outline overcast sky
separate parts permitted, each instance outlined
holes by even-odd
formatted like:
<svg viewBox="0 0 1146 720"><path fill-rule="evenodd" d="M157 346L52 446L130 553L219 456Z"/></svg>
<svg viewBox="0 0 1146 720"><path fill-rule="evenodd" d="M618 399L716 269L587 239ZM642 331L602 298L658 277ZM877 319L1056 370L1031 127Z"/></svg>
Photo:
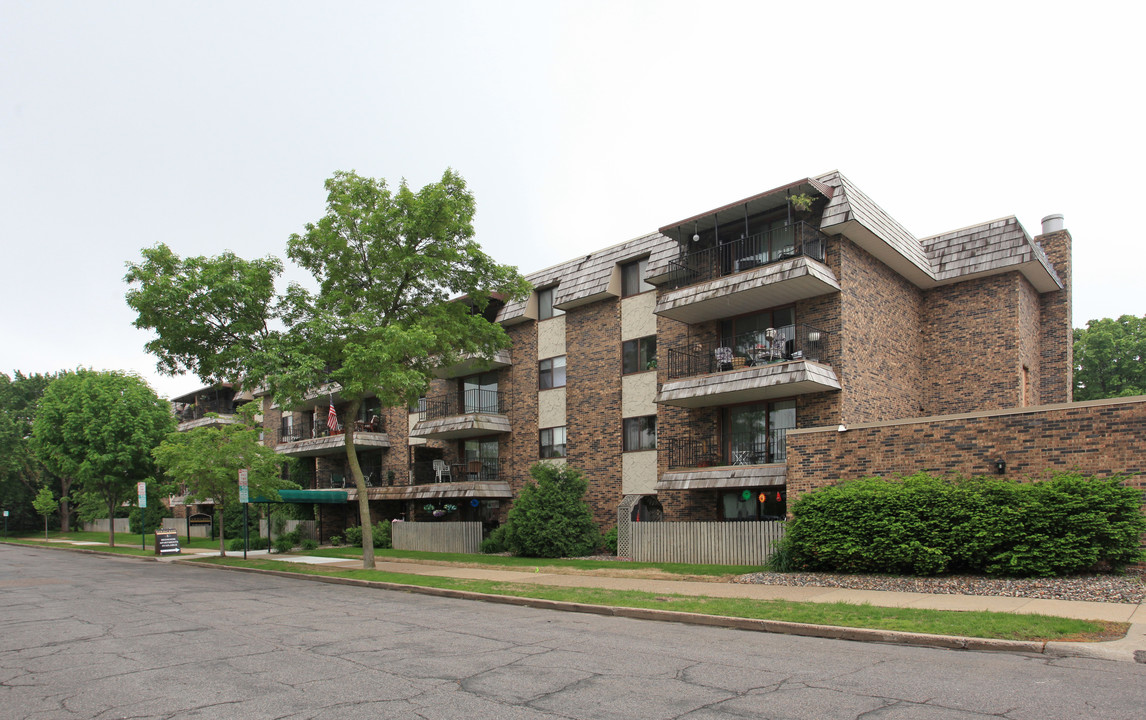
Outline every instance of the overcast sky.
<svg viewBox="0 0 1146 720"><path fill-rule="evenodd" d="M340 168L420 187L452 166L466 178L477 199L477 237L489 253L527 273L653 231L660 226L803 177L838 169L919 238L1012 214L1035 236L1046 214L1062 213L1074 239L1074 321L1146 313L1142 276L1146 258L1139 226L1122 223L1141 204L1131 180L1144 163L1141 90L1143 5L1128 2L790 3L742 2L133 2L0 0L0 221L5 307L0 313L0 371L48 372L79 366L136 371L167 397L197 388L196 378L160 378L124 298L124 264L146 247L164 241L182 255L215 254L227 248L245 257L283 255L287 237L324 213L323 181Z"/></svg>

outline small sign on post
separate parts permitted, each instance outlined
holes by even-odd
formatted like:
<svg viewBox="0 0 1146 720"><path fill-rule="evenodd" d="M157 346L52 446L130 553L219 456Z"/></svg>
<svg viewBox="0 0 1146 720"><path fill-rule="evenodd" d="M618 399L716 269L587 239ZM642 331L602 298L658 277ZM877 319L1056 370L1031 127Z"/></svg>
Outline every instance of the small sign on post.
<svg viewBox="0 0 1146 720"><path fill-rule="evenodd" d="M145 509L147 507L146 498L146 483L141 481L137 483L138 499L138 505L141 509Z"/></svg>
<svg viewBox="0 0 1146 720"><path fill-rule="evenodd" d="M178 532L174 529L165 529L161 528L156 530L155 535L155 555L180 554L181 551L179 543Z"/></svg>
<svg viewBox="0 0 1146 720"><path fill-rule="evenodd" d="M248 473L248 469L241 469L238 471L239 477L239 499L241 503L249 503L249 496Z"/></svg>

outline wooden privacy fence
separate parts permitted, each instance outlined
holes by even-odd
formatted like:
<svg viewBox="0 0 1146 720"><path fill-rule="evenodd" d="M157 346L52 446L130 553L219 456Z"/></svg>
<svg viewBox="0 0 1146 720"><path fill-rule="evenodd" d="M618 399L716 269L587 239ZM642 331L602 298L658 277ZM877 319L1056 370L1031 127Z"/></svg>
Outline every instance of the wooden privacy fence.
<svg viewBox="0 0 1146 720"><path fill-rule="evenodd" d="M393 548L399 550L463 553L479 553L482 540L482 524L478 522L413 522L407 521L391 523Z"/></svg>
<svg viewBox="0 0 1146 720"><path fill-rule="evenodd" d="M107 518L104 518L82 523L85 532L110 532L111 528L111 524ZM125 533L129 532L129 518L114 518L115 533Z"/></svg>
<svg viewBox="0 0 1146 720"><path fill-rule="evenodd" d="M784 534L784 523L775 521L758 522L634 522L630 524L631 542L631 560L643 562L669 562L699 564L763 565L770 556L774 545Z"/></svg>

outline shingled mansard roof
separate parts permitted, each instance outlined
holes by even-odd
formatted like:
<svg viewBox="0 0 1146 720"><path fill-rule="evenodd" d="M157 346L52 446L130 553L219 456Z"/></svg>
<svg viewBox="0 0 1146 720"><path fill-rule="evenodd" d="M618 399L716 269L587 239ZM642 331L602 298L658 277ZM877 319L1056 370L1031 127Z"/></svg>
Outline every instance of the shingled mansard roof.
<svg viewBox="0 0 1146 720"><path fill-rule="evenodd" d="M1040 293L1064 287L1043 251L1013 215L1003 218L919 240L837 170L815 177L810 177L693 217L631 241L621 243L526 276L536 289L556 286L554 304L564 310L620 294L619 288L610 286L617 264L642 257L649 256L646 278L658 279L668 274L670 261L679 259L685 238L669 236L674 229L679 236L683 227L711 228L717 215L742 207L756 213L758 208L781 207L789 193L812 192L829 199L822 213L821 229L829 235L842 234L919 287L928 288L974 277L1020 270ZM498 315L498 321L510 323L525 321L529 300L508 303Z"/></svg>

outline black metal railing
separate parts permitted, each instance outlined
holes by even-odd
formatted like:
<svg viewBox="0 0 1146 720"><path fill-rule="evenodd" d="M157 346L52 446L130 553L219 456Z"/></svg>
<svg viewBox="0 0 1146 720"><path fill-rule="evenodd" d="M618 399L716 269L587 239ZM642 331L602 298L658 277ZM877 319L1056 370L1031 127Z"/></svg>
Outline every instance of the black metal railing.
<svg viewBox="0 0 1146 720"><path fill-rule="evenodd" d="M323 489L353 489L355 486L352 474L348 471L333 471L319 477L318 488ZM361 469L367 487L382 487L387 485L385 472L378 466L362 465ZM394 484L398 484L398 479L396 475Z"/></svg>
<svg viewBox="0 0 1146 720"><path fill-rule="evenodd" d="M681 260L674 260L669 262L670 278L661 288L668 290L673 290L803 255L823 262L827 236L818 229L804 222L797 222L716 246L687 252Z"/></svg>
<svg viewBox="0 0 1146 720"><path fill-rule="evenodd" d="M810 360L816 362L830 362L825 353L830 334L808 325L798 324L740 334L734 337L704 342L689 342L668 348L665 352L668 380L798 360Z"/></svg>
<svg viewBox="0 0 1146 720"><path fill-rule="evenodd" d="M786 427L755 433L727 433L723 435L693 436L668 440L668 455L669 467L688 467L693 468L767 464L784 462L786 458Z"/></svg>
<svg viewBox="0 0 1146 720"><path fill-rule="evenodd" d="M421 420L430 420L472 413L497 414L505 414L505 395L499 391L493 390L472 389L460 393L451 393L446 395L426 398L424 408L421 412Z"/></svg>
<svg viewBox="0 0 1146 720"><path fill-rule="evenodd" d="M316 423L312 417L306 416L289 427L280 427L277 431L275 437L276 443L295 442L344 434L345 427L342 423L342 416L339 417L338 430L332 430L327 423L325 416ZM371 420L366 422L360 421L355 422L355 433L386 433L384 420L378 416L373 416Z"/></svg>
<svg viewBox="0 0 1146 720"><path fill-rule="evenodd" d="M410 475L410 484L415 485L432 484L438 482L454 482L495 481L500 479L499 459L495 458L483 458L485 459L456 462L441 461L444 465L439 469L433 461L419 461L412 464Z"/></svg>
<svg viewBox="0 0 1146 720"><path fill-rule="evenodd" d="M235 413L235 403L232 401L219 400L215 401L199 402L195 404L185 406L177 415L179 422L187 422L200 419L206 416L207 413L215 413L221 415L230 415Z"/></svg>

